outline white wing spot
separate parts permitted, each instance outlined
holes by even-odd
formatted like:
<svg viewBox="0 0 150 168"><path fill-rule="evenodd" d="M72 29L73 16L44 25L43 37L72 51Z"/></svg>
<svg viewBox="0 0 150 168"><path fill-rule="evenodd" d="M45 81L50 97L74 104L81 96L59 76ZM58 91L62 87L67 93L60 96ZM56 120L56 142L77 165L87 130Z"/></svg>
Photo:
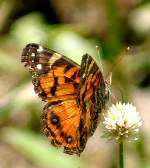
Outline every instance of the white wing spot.
<svg viewBox="0 0 150 168"><path fill-rule="evenodd" d="M56 61L62 57L62 55L57 53L54 53L51 57L49 61L50 66L52 66Z"/></svg>
<svg viewBox="0 0 150 168"><path fill-rule="evenodd" d="M82 76L82 78L85 78L85 72Z"/></svg>
<svg viewBox="0 0 150 168"><path fill-rule="evenodd" d="M38 50L37 48L37 52L40 52L44 50L42 46L39 46Z"/></svg>
<svg viewBox="0 0 150 168"><path fill-rule="evenodd" d="M40 64L38 64L36 65L37 69L41 70L42 69L42 65Z"/></svg>
<svg viewBox="0 0 150 168"><path fill-rule="evenodd" d="M32 53L31 56L34 57L35 57L35 53Z"/></svg>

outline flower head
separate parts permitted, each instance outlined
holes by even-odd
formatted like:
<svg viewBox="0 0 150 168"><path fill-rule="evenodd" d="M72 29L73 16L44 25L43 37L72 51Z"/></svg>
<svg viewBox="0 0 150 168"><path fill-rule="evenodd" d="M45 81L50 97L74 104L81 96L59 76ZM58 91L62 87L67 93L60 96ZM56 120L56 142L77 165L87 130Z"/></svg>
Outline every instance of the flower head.
<svg viewBox="0 0 150 168"><path fill-rule="evenodd" d="M119 141L126 140L124 139L131 140L137 140L137 134L139 130L139 128L142 124L141 118L139 114L136 110L136 107L131 104L127 103L127 104L119 102L115 105L112 105L104 115L103 128L104 126L104 134L103 136L108 138L109 139L115 139Z"/></svg>

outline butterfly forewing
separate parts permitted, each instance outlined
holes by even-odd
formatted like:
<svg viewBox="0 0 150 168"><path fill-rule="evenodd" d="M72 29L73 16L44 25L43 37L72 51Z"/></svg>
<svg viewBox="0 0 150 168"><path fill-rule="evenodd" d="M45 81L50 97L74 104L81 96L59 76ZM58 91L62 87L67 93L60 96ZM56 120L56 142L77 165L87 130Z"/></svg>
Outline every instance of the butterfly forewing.
<svg viewBox="0 0 150 168"><path fill-rule="evenodd" d="M80 81L79 74L78 76L79 71L79 67L77 64L70 60L66 57L52 50L48 49L36 44L28 44L24 49L22 55L21 61L25 63L25 66L29 66L29 68L32 73L32 80L34 85L35 91L43 100L48 100L52 102L53 101L71 99L76 97L76 90Z"/></svg>

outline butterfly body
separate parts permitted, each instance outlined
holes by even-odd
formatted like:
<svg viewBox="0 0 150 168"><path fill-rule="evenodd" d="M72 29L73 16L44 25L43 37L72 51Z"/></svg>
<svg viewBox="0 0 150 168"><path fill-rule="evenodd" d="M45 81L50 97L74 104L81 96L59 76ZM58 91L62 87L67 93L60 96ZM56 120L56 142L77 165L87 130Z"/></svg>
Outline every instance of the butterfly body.
<svg viewBox="0 0 150 168"><path fill-rule="evenodd" d="M37 44L31 43L26 46L23 50L21 60L25 66L28 66L32 74L32 80L34 87L35 91L42 99L42 100L47 102L43 110L42 116L43 130L46 135L51 142L55 146L63 146L66 153L71 154L80 154L84 149L89 136L93 135L98 123L99 114L105 106L108 99L109 92L107 91L102 72L92 57L87 54L84 55L80 66L68 58L54 51L47 48L41 46Z"/></svg>

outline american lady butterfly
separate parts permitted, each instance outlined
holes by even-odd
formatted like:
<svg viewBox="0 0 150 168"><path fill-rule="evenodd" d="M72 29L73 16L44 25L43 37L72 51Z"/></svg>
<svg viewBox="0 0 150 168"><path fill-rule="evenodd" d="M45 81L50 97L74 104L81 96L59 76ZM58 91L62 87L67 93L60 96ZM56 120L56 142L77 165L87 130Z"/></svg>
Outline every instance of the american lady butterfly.
<svg viewBox="0 0 150 168"><path fill-rule="evenodd" d="M32 74L32 80L34 87L35 91L42 99L42 100L47 102L43 110L42 119L43 127L43 131L54 146L64 146L64 152L70 154L76 154L80 155L83 151L85 147L88 137L92 136L98 124L99 114L105 106L109 96L109 92L106 86L106 82L104 80L103 75L99 67L90 55L87 54L83 55L82 59L81 66L74 62L68 58L54 51L37 44L31 43L24 48L22 53L21 62L25 63L25 66L28 66Z"/></svg>

